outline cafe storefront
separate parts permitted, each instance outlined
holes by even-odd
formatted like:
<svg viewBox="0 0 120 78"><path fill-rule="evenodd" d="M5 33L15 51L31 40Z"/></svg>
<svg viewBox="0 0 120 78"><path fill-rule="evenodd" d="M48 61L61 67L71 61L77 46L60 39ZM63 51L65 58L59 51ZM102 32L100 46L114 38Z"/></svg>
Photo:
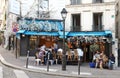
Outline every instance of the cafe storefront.
<svg viewBox="0 0 120 78"><path fill-rule="evenodd" d="M30 51L30 55L34 55L34 54L36 50L36 48L38 48L44 44L48 47L50 47L59 36L59 33L57 32L62 31L63 27L62 29L63 25L62 27L62 20L45 19L38 19L24 18L25 19L20 19L18 20L19 26L19 31L16 33L16 37L20 40L20 44L19 45L21 46L18 46L20 50L19 50L18 54L19 52L20 56L26 56L28 50Z"/></svg>
<svg viewBox="0 0 120 78"><path fill-rule="evenodd" d="M26 56L28 50L30 51L30 55L34 55L36 51L36 49L44 44L47 46L45 47L50 47L54 42L59 41L59 43L62 43L63 33L63 24L62 20L40 19L34 19L34 20L30 18L24 18L26 19L21 19L18 21L19 25L19 30L16 35L16 36L20 42L19 46L17 46L21 49L19 50L20 56ZM113 45L112 38L112 32L108 30L109 31L89 31L73 32L65 32L65 37L67 41L73 42L77 43L82 50L83 50L84 54L83 60L84 62L91 61L93 54L93 53L95 50L104 51L107 56L109 56L109 54L112 50L112 43ZM58 48L62 48L61 44L57 44L61 47ZM100 47L98 48L94 47L97 45Z"/></svg>

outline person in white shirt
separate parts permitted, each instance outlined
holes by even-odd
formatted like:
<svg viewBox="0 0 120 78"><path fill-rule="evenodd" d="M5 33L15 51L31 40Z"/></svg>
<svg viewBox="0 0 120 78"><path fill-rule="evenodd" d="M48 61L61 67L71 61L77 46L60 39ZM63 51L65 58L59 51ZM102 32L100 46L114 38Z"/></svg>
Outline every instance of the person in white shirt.
<svg viewBox="0 0 120 78"><path fill-rule="evenodd" d="M79 48L77 48L77 51L79 56L83 56L83 51Z"/></svg>
<svg viewBox="0 0 120 78"><path fill-rule="evenodd" d="M45 45L44 45L40 47L40 50L45 51L46 47Z"/></svg>
<svg viewBox="0 0 120 78"><path fill-rule="evenodd" d="M61 59L62 61L62 55L63 49L59 48L57 52L58 57L57 58L57 59Z"/></svg>
<svg viewBox="0 0 120 78"><path fill-rule="evenodd" d="M95 68L96 67L97 69L99 61L100 57L100 52L98 51L97 50L93 57L93 62L94 60L96 64Z"/></svg>

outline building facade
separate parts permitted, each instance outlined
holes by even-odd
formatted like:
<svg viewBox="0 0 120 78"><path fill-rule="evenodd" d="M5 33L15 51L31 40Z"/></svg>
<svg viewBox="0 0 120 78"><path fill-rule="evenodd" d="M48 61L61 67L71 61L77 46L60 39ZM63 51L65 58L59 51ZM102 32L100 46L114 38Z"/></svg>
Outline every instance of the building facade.
<svg viewBox="0 0 120 78"><path fill-rule="evenodd" d="M6 0L0 0L0 31L5 30L6 16L5 18L6 6Z"/></svg>
<svg viewBox="0 0 120 78"><path fill-rule="evenodd" d="M73 31L99 31L110 30L112 33L112 42L111 47L112 45L111 49L112 47L111 51L112 50L111 52L115 55L116 59L116 67L118 64L118 41L116 37L115 39L115 0L67 0L66 3L65 9L66 8L68 12L68 14L66 20L66 30Z"/></svg>
<svg viewBox="0 0 120 78"><path fill-rule="evenodd" d="M115 28L116 33L115 31L116 35L116 37L118 40L118 49L119 47L118 54L118 64L120 67L120 34L119 36L120 28L120 20L119 22L120 18L120 1L118 0L116 0L115 10L115 14L116 18L115 20L116 26L115 24L116 30Z"/></svg>
<svg viewBox="0 0 120 78"><path fill-rule="evenodd" d="M62 8L66 8L66 9L68 12L67 17L65 21L65 31L76 32L87 32L85 31L91 32L89 31L94 32L106 31L108 30L112 32L112 37L110 39L110 43L108 40L109 38L105 39L105 41L106 41L104 45L105 47L105 55L106 53L108 57L111 52L114 53L114 54L116 58L116 67L118 63L118 55L117 51L118 49L117 44L117 39L115 37L115 0L62 0L58 1L54 0L48 0L48 8L50 15L49 19L58 19L62 20L61 14ZM90 50L88 50L90 46L89 44L84 44L89 46L82 48L85 50L84 55L85 55L84 59L85 63L86 61L90 61L91 60L87 60L91 58L90 56L91 56ZM93 35L89 35L95 37L94 33Z"/></svg>
<svg viewBox="0 0 120 78"><path fill-rule="evenodd" d="M105 51L109 57L109 53L112 52L113 52L116 58L116 67L118 64L118 56L117 49L118 51L117 43L118 45L117 40L115 37L115 0L47 0L48 2L49 18L50 19L55 19L62 20L61 13L61 12L64 7L68 12L67 17L65 21L65 31L76 32L82 32L80 31L84 32L89 31L87 32L91 31L93 32L106 31L108 30L112 32L112 37L109 39L111 39L110 42L107 42L106 40L105 47L106 45L106 49ZM85 60L86 62L88 58L89 60L89 56L86 55L90 55L89 50L86 50L89 48L85 48L86 52ZM95 36L93 35L95 34L91 35L89 36ZM36 16L39 17L39 16L40 15ZM33 15L34 17L34 14ZM89 46L90 48L90 45Z"/></svg>

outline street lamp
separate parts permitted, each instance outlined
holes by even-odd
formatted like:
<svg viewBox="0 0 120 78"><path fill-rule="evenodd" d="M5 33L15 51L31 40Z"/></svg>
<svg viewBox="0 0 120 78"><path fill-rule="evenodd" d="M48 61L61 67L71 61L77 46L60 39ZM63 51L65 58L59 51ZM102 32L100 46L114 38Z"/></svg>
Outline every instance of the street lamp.
<svg viewBox="0 0 120 78"><path fill-rule="evenodd" d="M63 19L63 27L64 25L63 30L63 46L62 59L62 70L65 71L66 69L66 56L65 43L65 21L67 14L67 12L65 8L63 8L61 12L61 15Z"/></svg>

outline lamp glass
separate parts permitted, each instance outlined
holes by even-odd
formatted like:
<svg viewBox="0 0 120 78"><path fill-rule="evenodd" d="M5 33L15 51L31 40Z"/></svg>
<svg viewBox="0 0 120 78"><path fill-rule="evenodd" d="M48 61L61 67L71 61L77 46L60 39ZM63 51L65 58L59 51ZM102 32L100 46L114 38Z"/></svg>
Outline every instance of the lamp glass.
<svg viewBox="0 0 120 78"><path fill-rule="evenodd" d="M64 13L63 12L62 17L65 21L66 18L66 15L68 14Z"/></svg>
<svg viewBox="0 0 120 78"><path fill-rule="evenodd" d="M67 13L66 9L64 7L61 12L61 15L64 20L66 19Z"/></svg>

